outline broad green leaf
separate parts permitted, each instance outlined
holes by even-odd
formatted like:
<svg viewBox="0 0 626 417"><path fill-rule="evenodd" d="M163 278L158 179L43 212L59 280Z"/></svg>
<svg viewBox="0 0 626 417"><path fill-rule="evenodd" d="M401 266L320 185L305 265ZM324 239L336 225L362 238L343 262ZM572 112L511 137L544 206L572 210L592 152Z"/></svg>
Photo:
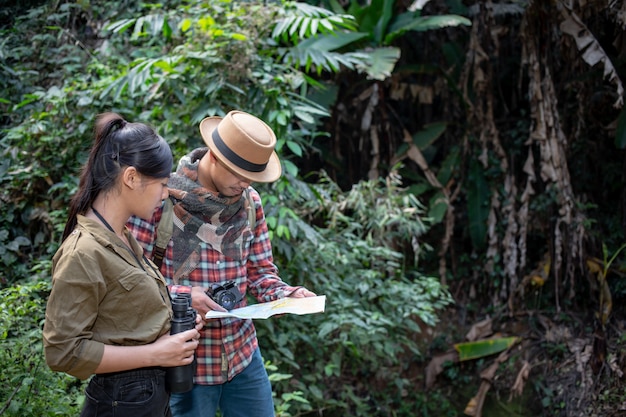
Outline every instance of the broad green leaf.
<svg viewBox="0 0 626 417"><path fill-rule="evenodd" d="M108 30L119 33L123 33L124 32L136 22L136 19L122 19L124 20L117 21L110 24L105 27L106 30Z"/></svg>
<svg viewBox="0 0 626 417"><path fill-rule="evenodd" d="M132 38L139 38L144 32L143 30L144 24L146 17L141 17L136 20L132 36Z"/></svg>
<svg viewBox="0 0 626 417"><path fill-rule="evenodd" d="M278 124L282 126L286 126L289 120L289 115L288 113L284 111L280 111L277 115L276 120Z"/></svg>
<svg viewBox="0 0 626 417"><path fill-rule="evenodd" d="M299 26L303 20L305 18L300 16L298 18L297 16L289 30L289 36L293 36L296 31L297 31Z"/></svg>
<svg viewBox="0 0 626 417"><path fill-rule="evenodd" d="M394 22L390 25L387 37L385 39L385 44L389 44L397 37L410 30L419 31L425 31L438 29L442 28L462 25L471 26L471 21L464 17L456 15L421 16L415 16L412 12L407 12L397 17Z"/></svg>
<svg viewBox="0 0 626 417"><path fill-rule="evenodd" d="M370 9L379 14L379 18L374 29L374 40L377 45L382 45L389 23L393 16L393 7L396 0L382 0L383 4L381 5L374 5L380 1L373 3ZM382 10L382 13L379 11Z"/></svg>
<svg viewBox="0 0 626 417"><path fill-rule="evenodd" d="M306 17L301 21L301 25L299 33L299 37L304 39L307 35L311 35L311 32L309 32L309 28L311 27L311 23L312 19L307 17Z"/></svg>
<svg viewBox="0 0 626 417"><path fill-rule="evenodd" d="M163 24L163 28L162 33L164 38L168 40L171 38L173 32L172 29L167 20L164 20Z"/></svg>
<svg viewBox="0 0 626 417"><path fill-rule="evenodd" d="M310 27L310 35L316 35L317 33L319 22L319 20L317 19L312 19Z"/></svg>
<svg viewBox="0 0 626 417"><path fill-rule="evenodd" d="M299 43L299 48L310 48L321 51L333 51L335 50L362 39L368 36L368 34L363 32L343 32L333 35L321 35L317 37L308 39Z"/></svg>
<svg viewBox="0 0 626 417"><path fill-rule="evenodd" d="M446 185L455 171L459 167L459 163L460 153L459 148L453 147L450 152L443 162L436 176L440 184Z"/></svg>
<svg viewBox="0 0 626 417"><path fill-rule="evenodd" d="M360 54L369 56L369 65L364 65L361 63L356 63L359 69L367 74L368 78L382 81L391 76L396 63L400 57L400 49L393 47L387 47L383 48L378 48L366 51L361 51Z"/></svg>
<svg viewBox="0 0 626 417"><path fill-rule="evenodd" d="M327 20L321 20L320 22L322 26L326 29L327 29L327 31L331 32L333 31L333 27L331 23Z"/></svg>
<svg viewBox="0 0 626 417"><path fill-rule="evenodd" d="M296 155L299 157L302 157L303 153L302 148L299 144L293 141L287 141L286 144L289 149Z"/></svg>
<svg viewBox="0 0 626 417"><path fill-rule="evenodd" d="M294 108L294 116L295 116L301 120L306 123L312 124L315 120L314 119L308 111L308 109L304 110L298 108Z"/></svg>
<svg viewBox="0 0 626 417"><path fill-rule="evenodd" d="M121 94L121 93L128 84L128 75L124 75L111 83L101 93L99 98L102 99L108 96L111 92L114 100L117 100Z"/></svg>
<svg viewBox="0 0 626 417"><path fill-rule="evenodd" d="M298 174L298 170L299 171L296 165L292 162L288 160L284 160L283 163L284 168L287 173L295 178Z"/></svg>
<svg viewBox="0 0 626 417"><path fill-rule="evenodd" d="M207 32L215 25L215 21L213 18L209 17L205 17L198 20L198 24L200 28L202 31Z"/></svg>
<svg viewBox="0 0 626 417"><path fill-rule="evenodd" d="M448 207L448 201L442 191L438 191L430 198L428 206L429 206L428 217L432 218L434 223L441 223L447 211Z"/></svg>
<svg viewBox="0 0 626 417"><path fill-rule="evenodd" d="M170 72L175 72L175 69L168 60L161 59L154 62L154 67L162 69L165 72L172 73Z"/></svg>
<svg viewBox="0 0 626 417"><path fill-rule="evenodd" d="M165 35L165 28L164 30L165 19L163 15L158 14L156 15L150 15L146 16L145 20L146 26L147 24L149 30L152 37L156 37L158 35L162 33Z"/></svg>
<svg viewBox="0 0 626 417"><path fill-rule="evenodd" d="M441 136L447 127L447 122L436 122L424 125L424 128L413 135L413 142L420 150L424 150L425 148L429 146Z"/></svg>
<svg viewBox="0 0 626 417"><path fill-rule="evenodd" d="M482 340L472 342L460 343L453 345L459 354L459 360L464 361L476 359L492 355L504 351L520 340L520 337L508 337L504 338L501 338Z"/></svg>
<svg viewBox="0 0 626 417"><path fill-rule="evenodd" d="M191 28L192 24L191 20L189 18L185 18L180 24L180 28L183 33L188 31Z"/></svg>

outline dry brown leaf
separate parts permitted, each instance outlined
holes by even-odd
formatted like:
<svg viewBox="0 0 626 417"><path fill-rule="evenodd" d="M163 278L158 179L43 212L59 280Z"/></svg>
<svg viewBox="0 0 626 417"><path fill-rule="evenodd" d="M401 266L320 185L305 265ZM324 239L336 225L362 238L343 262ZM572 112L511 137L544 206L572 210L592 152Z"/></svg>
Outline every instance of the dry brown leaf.
<svg viewBox="0 0 626 417"><path fill-rule="evenodd" d="M484 381L480 385L478 393L474 397L473 396L465 407L464 414L475 417L482 417L482 410L487 393L491 386L490 382Z"/></svg>
<svg viewBox="0 0 626 417"><path fill-rule="evenodd" d="M482 417L482 410L487 393L491 386L496 373L500 364L506 361L510 355L510 347L508 350L501 352L491 365L480 373L482 380L478 393L468 402L464 411L465 414L475 417Z"/></svg>
<svg viewBox="0 0 626 417"><path fill-rule="evenodd" d="M445 187L440 183L436 176L431 170L426 160L418 147L414 144L410 133L406 129L403 131L404 141L408 146L408 150L406 154L391 158L391 165L394 165L407 157L415 162L423 172L430 185L438 189L442 192L447 203L447 207L444 236L442 239L441 248L438 254L440 261L439 274L442 284L446 285L446 264L445 255L447 252L453 232L454 226L454 207L452 203L460 191L462 186L458 185L456 190L452 196L449 188L454 184L451 182Z"/></svg>
<svg viewBox="0 0 626 417"><path fill-rule="evenodd" d="M618 357L614 354L612 353L608 355L608 357L607 362L611 371L615 373L619 378L622 378L624 374L618 362Z"/></svg>
<svg viewBox="0 0 626 417"><path fill-rule="evenodd" d="M572 337L571 332L569 328L565 326L559 326L555 325L549 327L546 331L545 336L545 340L550 343L557 344L563 343L568 341Z"/></svg>
<svg viewBox="0 0 626 417"><path fill-rule="evenodd" d="M378 132L376 128L370 130L371 152L371 157L370 168L368 172L368 177L370 180L374 180L378 178L380 174L378 168L380 160L379 148L380 142Z"/></svg>
<svg viewBox="0 0 626 417"><path fill-rule="evenodd" d="M494 362L482 371L481 370L480 377L484 380L485 380L489 382L492 382L498 369L500 364L500 360L495 360Z"/></svg>
<svg viewBox="0 0 626 417"><path fill-rule="evenodd" d="M472 397L469 401L464 410L464 414L471 416L476 416L478 400L477 397Z"/></svg>
<svg viewBox="0 0 626 417"><path fill-rule="evenodd" d="M595 37L578 16L570 9L561 2L561 12L565 19L561 24L560 27L563 32L571 36L575 40L578 50L582 52L582 57L591 67L601 62L604 68L603 75L616 85L618 99L613 105L618 108L622 107L623 103L624 87L609 57Z"/></svg>
<svg viewBox="0 0 626 417"><path fill-rule="evenodd" d="M511 396L509 397L509 401L515 396L520 397L522 394L527 380L530 372L531 367L528 361L524 360L521 368L517 375L513 386L511 389Z"/></svg>
<svg viewBox="0 0 626 417"><path fill-rule="evenodd" d="M449 362L457 363L459 361L458 352L454 351L450 351L443 354L433 357L427 366L425 370L426 375L426 379L425 383L427 389L431 388L434 383L437 376L443 371L443 367L444 363Z"/></svg>
<svg viewBox="0 0 626 417"><path fill-rule="evenodd" d="M466 335L466 339L471 342L477 340L486 338L493 334L492 324L493 322L491 318L487 318L483 320L474 324Z"/></svg>

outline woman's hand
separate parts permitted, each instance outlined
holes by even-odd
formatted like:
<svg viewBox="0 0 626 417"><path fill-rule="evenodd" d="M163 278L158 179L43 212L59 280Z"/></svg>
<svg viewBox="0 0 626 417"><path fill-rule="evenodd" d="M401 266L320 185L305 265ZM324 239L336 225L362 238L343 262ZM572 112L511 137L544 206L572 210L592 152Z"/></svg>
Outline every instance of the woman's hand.
<svg viewBox="0 0 626 417"><path fill-rule="evenodd" d="M205 321L204 317L200 314L197 314L196 317L196 324L195 329L199 332L204 328L206 319Z"/></svg>
<svg viewBox="0 0 626 417"><path fill-rule="evenodd" d="M167 333L158 338L155 342L144 345L131 346L109 345L104 345L104 352L101 360L94 373L108 373L155 366L169 367L187 365L193 362L194 352L199 343L200 332L195 328L173 335Z"/></svg>
<svg viewBox="0 0 626 417"><path fill-rule="evenodd" d="M169 367L186 365L192 363L194 357L194 353L199 343L200 334L197 328L192 329L172 335L166 334L162 336L154 342L154 348L159 362L159 366Z"/></svg>

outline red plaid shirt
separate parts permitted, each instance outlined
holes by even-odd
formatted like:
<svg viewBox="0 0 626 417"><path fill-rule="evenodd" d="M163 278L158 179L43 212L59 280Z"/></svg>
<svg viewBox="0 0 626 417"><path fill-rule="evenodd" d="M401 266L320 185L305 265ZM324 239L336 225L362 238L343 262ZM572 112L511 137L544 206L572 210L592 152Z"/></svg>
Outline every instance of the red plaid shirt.
<svg viewBox="0 0 626 417"><path fill-rule="evenodd" d="M297 287L289 286L278 277L278 271L273 262L272 249L260 197L257 191L250 187L249 191L255 204L256 214L256 223L252 239L245 244L243 261L236 261L211 248L209 244L200 241L200 259L196 268L184 279L176 285L172 285L173 270L172 253L172 239L170 241L163 260L161 271L168 281L173 296L180 291L187 291L191 290L180 286L197 286L208 287L214 283L224 284L228 281L235 281L242 294L249 293L260 302L268 302L290 295ZM250 363L252 356L258 345L253 321L234 318L222 319L211 319L202 332L199 346L196 352L197 362L197 369L194 382L203 385L215 385L225 383L242 371ZM151 223L132 216L127 225L144 249L147 257L151 258L157 231L155 226L160 221L162 210L158 209L155 213ZM244 307L247 303L245 297L236 307Z"/></svg>

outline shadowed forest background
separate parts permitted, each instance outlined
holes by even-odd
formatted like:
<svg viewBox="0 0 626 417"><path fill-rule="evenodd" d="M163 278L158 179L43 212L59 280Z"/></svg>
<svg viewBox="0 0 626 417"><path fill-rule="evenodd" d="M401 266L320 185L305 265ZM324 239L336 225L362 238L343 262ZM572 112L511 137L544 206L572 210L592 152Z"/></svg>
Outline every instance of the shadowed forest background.
<svg viewBox="0 0 626 417"><path fill-rule="evenodd" d="M284 1L168 0L161 2L0 0L0 416L78 415L84 382L50 371L42 358L41 331L50 284L50 267L87 152L96 115L109 110L151 125L170 143L176 159L202 143L197 126L204 117L239 109L258 115L275 130L285 175L276 183L257 187L263 196L277 264L285 280L328 296L325 314L274 318L257 322L260 343L273 386L277 416L626 416L624 333L626 196L624 188L626 133L624 102L626 5L617 1L322 0L297 3Z"/></svg>

